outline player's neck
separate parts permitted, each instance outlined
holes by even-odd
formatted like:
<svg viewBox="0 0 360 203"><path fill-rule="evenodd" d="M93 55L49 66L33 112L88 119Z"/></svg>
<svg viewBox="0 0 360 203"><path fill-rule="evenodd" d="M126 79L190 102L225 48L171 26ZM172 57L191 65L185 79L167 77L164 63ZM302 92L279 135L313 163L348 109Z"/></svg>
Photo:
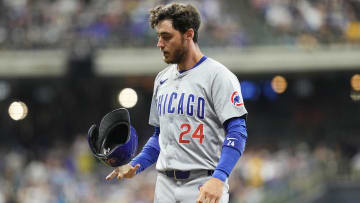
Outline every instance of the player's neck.
<svg viewBox="0 0 360 203"><path fill-rule="evenodd" d="M184 60L178 64L177 63L177 68L179 71L183 71L191 69L195 64L199 62L202 57L204 56L201 51L198 45L194 43L193 42L190 46L190 47L184 58Z"/></svg>

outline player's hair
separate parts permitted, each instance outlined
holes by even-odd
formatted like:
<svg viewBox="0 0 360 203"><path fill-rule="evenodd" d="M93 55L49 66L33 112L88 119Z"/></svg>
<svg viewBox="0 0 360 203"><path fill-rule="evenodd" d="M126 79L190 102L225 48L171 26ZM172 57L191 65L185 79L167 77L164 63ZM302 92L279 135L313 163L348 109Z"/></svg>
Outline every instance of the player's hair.
<svg viewBox="0 0 360 203"><path fill-rule="evenodd" d="M198 30L200 26L201 21L199 11L193 6L189 4L172 3L167 5L160 5L150 10L150 15L149 20L150 24L153 29L157 26L160 21L167 19L172 21L173 28L184 34L187 30L191 28L194 30L194 35L193 40L196 44L198 40Z"/></svg>

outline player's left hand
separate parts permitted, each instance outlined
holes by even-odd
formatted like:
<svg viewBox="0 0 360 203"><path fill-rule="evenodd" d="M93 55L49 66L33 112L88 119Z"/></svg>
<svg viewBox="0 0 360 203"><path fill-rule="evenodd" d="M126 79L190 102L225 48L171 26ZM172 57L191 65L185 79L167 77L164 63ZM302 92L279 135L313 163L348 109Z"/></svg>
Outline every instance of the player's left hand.
<svg viewBox="0 0 360 203"><path fill-rule="evenodd" d="M213 177L207 181L200 189L200 193L196 202L197 203L219 203L221 197L223 192L224 182L216 178L213 178Z"/></svg>

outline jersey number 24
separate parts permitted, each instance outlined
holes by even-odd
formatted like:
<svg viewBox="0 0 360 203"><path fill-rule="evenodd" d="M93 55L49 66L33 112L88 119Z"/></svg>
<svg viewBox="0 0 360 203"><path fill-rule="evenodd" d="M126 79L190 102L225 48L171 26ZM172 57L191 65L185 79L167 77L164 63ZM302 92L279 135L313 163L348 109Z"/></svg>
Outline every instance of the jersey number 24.
<svg viewBox="0 0 360 203"><path fill-rule="evenodd" d="M179 138L179 143L190 143L190 140L184 139L183 136L189 134L191 130L191 128L190 124L186 123L185 123L180 126L181 131L182 130L184 130L180 133ZM199 124L196 129L192 134L191 137L194 138L199 138L200 140L200 144L202 144L204 136L203 131L203 124Z"/></svg>

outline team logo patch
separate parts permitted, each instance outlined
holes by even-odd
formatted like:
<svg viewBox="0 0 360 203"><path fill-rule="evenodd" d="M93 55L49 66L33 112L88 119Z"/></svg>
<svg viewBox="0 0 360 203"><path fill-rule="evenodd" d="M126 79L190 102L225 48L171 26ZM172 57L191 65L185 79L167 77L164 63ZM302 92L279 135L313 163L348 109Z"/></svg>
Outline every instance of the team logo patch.
<svg viewBox="0 0 360 203"><path fill-rule="evenodd" d="M243 103L242 104L240 100L240 96L238 92L239 91L235 91L232 93L231 100L232 104L236 106L240 106L244 104Z"/></svg>

